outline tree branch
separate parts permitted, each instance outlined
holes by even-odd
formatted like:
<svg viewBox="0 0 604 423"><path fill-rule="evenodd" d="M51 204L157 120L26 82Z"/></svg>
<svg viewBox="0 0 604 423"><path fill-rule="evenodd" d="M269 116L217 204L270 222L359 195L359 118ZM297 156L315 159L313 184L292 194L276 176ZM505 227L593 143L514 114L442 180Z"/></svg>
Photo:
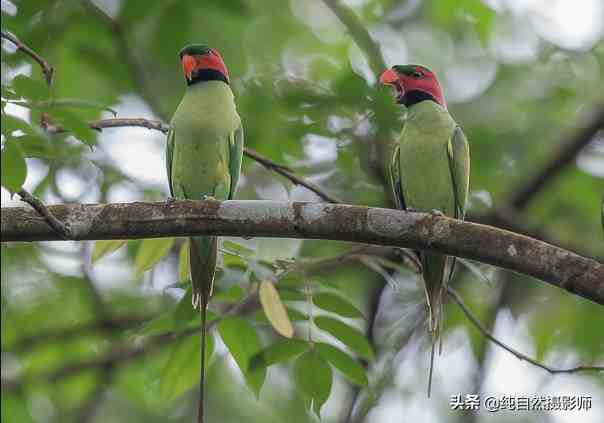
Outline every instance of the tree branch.
<svg viewBox="0 0 604 423"><path fill-rule="evenodd" d="M573 373L583 371L593 371L604 372L604 366L581 366L565 369L559 369L550 367L533 359L522 353L510 347L495 337L485 328L474 314L467 307L458 293L450 287L448 287L447 292L458 305L462 311L477 329L488 339L495 344L514 355L521 360L527 361L535 366L543 369L552 374L569 373Z"/></svg>
<svg viewBox="0 0 604 423"><path fill-rule="evenodd" d="M254 151L246 147L244 150L244 154L263 165L266 168L285 177L295 184L306 188L314 193L324 200L331 203L342 203L341 201L327 193L316 185L296 175L288 168L282 165L276 163Z"/></svg>
<svg viewBox="0 0 604 423"><path fill-rule="evenodd" d="M340 240L426 250L476 260L511 270L537 278L600 304L604 305L604 264L541 241L490 226L460 221L442 216L389 209L318 203L291 203L249 200L245 201L178 201L171 203L130 203L78 205L59 205L48 207L51 213L71 228L72 238L77 240L150 238L176 236L206 235ZM56 240L61 239L38 214L26 208L2 208L1 221L2 242Z"/></svg>
<svg viewBox="0 0 604 423"><path fill-rule="evenodd" d="M600 102L599 104L590 109L590 113L572 133L563 135L562 139L556 144L557 146L552 156L542 169L530 179L514 194L511 197L507 204L511 204L516 210L523 210L533 198L549 184L551 184L557 174L573 161L582 149L589 144L599 130L604 128L604 102Z"/></svg>
<svg viewBox="0 0 604 423"><path fill-rule="evenodd" d="M333 203L341 203L341 201L326 192L316 185L294 174L292 170L286 166L277 163L271 160L251 149L244 147L244 155L256 161L269 170L273 171L287 178L293 183L304 187L313 192L325 201ZM169 126L164 124L160 121L141 118L111 118L88 122L89 128L101 131L106 128L131 127L143 127L148 129L157 130L165 134L169 132ZM52 133L62 133L66 131L61 125L50 125L45 129Z"/></svg>
<svg viewBox="0 0 604 423"><path fill-rule="evenodd" d="M373 73L377 76L386 69L386 65L382 56L379 45L372 39L369 33L358 17L352 9L342 3L341 0L323 0L327 6L338 18L348 31L353 40L368 59L369 65Z"/></svg>
<svg viewBox="0 0 604 423"><path fill-rule="evenodd" d="M1 30L1 38L7 39L15 45L18 51L20 51L28 55L39 64L45 77L47 83L49 87L52 85L54 73L54 68L42 57L29 47L20 41L17 37L7 31Z"/></svg>

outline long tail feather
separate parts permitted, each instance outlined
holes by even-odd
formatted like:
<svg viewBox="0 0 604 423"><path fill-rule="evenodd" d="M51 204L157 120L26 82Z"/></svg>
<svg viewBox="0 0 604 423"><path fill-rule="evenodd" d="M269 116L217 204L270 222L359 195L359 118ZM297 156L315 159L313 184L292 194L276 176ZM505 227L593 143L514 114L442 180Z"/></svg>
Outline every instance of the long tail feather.
<svg viewBox="0 0 604 423"><path fill-rule="evenodd" d="M432 341L431 354L430 360L429 375L428 382L427 395L429 399L431 395L432 384L435 353L435 347L436 343Z"/></svg>
<svg viewBox="0 0 604 423"><path fill-rule="evenodd" d="M204 423L204 397L205 375L205 359L206 319L208 302L212 292L217 257L218 245L218 238L214 237L194 237L190 239L190 268L192 284L192 300L194 309L199 307L201 318L201 361L198 412L197 423Z"/></svg>
<svg viewBox="0 0 604 423"><path fill-rule="evenodd" d="M199 392L198 409L198 423L204 423L204 398L205 376L205 360L206 350L205 346L206 332L206 325L207 307L200 307L201 321L201 363Z"/></svg>
<svg viewBox="0 0 604 423"><path fill-rule="evenodd" d="M422 269L428 312L428 330L431 340L431 352L428 382L428 398L431 395L432 383L435 360L435 352L438 345L439 356L442 351L442 343L441 332L444 320L444 309L443 305L444 295L448 281L452 273L451 266L451 258L446 256L431 254L421 254Z"/></svg>

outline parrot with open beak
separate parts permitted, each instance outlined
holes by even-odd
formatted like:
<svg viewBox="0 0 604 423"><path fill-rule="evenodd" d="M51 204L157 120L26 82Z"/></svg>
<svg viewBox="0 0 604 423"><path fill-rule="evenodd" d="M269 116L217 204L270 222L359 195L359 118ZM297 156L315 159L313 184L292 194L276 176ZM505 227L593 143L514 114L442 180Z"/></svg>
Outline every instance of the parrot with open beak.
<svg viewBox="0 0 604 423"><path fill-rule="evenodd" d="M216 50L203 45L188 45L180 51L179 56L187 86L185 93L172 118L167 139L166 158L168 181L172 198L198 200L207 199L228 200L234 197L239 178L243 152L243 131L241 121L236 109L234 96L231 90L229 74L221 56ZM199 308L201 315L201 372L198 422L203 422L204 404L206 315L215 275L218 247L218 238L214 236L196 236L189 239L190 274L192 282L192 300L194 308Z"/></svg>
<svg viewBox="0 0 604 423"><path fill-rule="evenodd" d="M384 71L380 77L380 83L393 87L397 103L406 106L406 116L401 133L394 147L388 172L395 205L400 209L436 213L463 220L469 188L470 162L468 142L462 130L449 113L441 87L433 71L421 65L396 65ZM444 315L443 305L447 287L453 273L456 258L429 252L417 252L421 263L428 313L428 328L432 343L428 388L428 397L431 393L435 346L439 343Z"/></svg>

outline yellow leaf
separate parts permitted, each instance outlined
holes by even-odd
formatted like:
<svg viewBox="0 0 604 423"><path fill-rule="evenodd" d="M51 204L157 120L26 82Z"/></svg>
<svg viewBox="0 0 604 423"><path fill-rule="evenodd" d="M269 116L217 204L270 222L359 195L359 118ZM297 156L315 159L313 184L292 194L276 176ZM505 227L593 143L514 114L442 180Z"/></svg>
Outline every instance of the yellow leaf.
<svg viewBox="0 0 604 423"><path fill-rule="evenodd" d="M169 252L174 242L174 238L157 238L153 239L144 239L139 248L135 260L135 270L137 277L147 270L153 267L156 263L160 261L163 256Z"/></svg>
<svg viewBox="0 0 604 423"><path fill-rule="evenodd" d="M289 338L293 337L293 327L290 320L284 305L281 300L278 291L270 281L262 281L260 287L259 294L261 303L265 314L267 318L276 331L283 336Z"/></svg>
<svg viewBox="0 0 604 423"><path fill-rule="evenodd" d="M95 242L92 254L91 260L93 264L100 259L105 256L117 250L125 244L127 243L127 240L100 240Z"/></svg>
<svg viewBox="0 0 604 423"><path fill-rule="evenodd" d="M179 257L179 281L185 281L190 279L190 275L189 270L190 266L189 247L189 239L186 239L183 243L180 250Z"/></svg>

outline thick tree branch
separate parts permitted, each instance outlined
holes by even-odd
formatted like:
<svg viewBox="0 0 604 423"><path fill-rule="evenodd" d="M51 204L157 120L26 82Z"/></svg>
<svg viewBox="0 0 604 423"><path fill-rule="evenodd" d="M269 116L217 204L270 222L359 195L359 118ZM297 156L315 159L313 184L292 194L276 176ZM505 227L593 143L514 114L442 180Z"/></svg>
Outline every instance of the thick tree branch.
<svg viewBox="0 0 604 423"><path fill-rule="evenodd" d="M590 109L590 115L585 117L578 128L569 134L565 134L562 138L556 145L558 146L550 159L541 170L530 179L513 195L508 203L518 210L523 210L533 198L549 184L554 180L556 175L569 164L573 162L575 158L584 147L589 144L599 130L604 129L604 102L600 102L599 104Z"/></svg>
<svg viewBox="0 0 604 423"><path fill-rule="evenodd" d="M511 270L537 278L600 304L604 305L604 264L538 240L489 226L460 221L442 216L388 209L318 203L290 203L267 201L179 201L171 203L152 203L69 205L58 205L49 207L50 212L65 224L70 226L73 240L141 238L174 236L213 235L340 240L426 250L468 258ZM25 208L3 208L1 218L2 242L56 240L61 239L37 213Z"/></svg>
<svg viewBox="0 0 604 423"><path fill-rule="evenodd" d="M22 52L28 55L39 64L45 77L48 86L51 86L52 84L54 73L54 68L42 57L29 47L20 41L17 37L7 31L1 30L1 38L5 38L11 42L16 46L17 50Z"/></svg>
<svg viewBox="0 0 604 423"><path fill-rule="evenodd" d="M519 358L547 371L552 374L569 373L573 373L583 371L595 371L604 372L604 366L580 366L564 369L553 368L541 363L510 347L492 335L481 323L465 304L460 296L456 291L449 287L447 291L449 295L458 305L462 311L474 326L488 339L495 344Z"/></svg>

